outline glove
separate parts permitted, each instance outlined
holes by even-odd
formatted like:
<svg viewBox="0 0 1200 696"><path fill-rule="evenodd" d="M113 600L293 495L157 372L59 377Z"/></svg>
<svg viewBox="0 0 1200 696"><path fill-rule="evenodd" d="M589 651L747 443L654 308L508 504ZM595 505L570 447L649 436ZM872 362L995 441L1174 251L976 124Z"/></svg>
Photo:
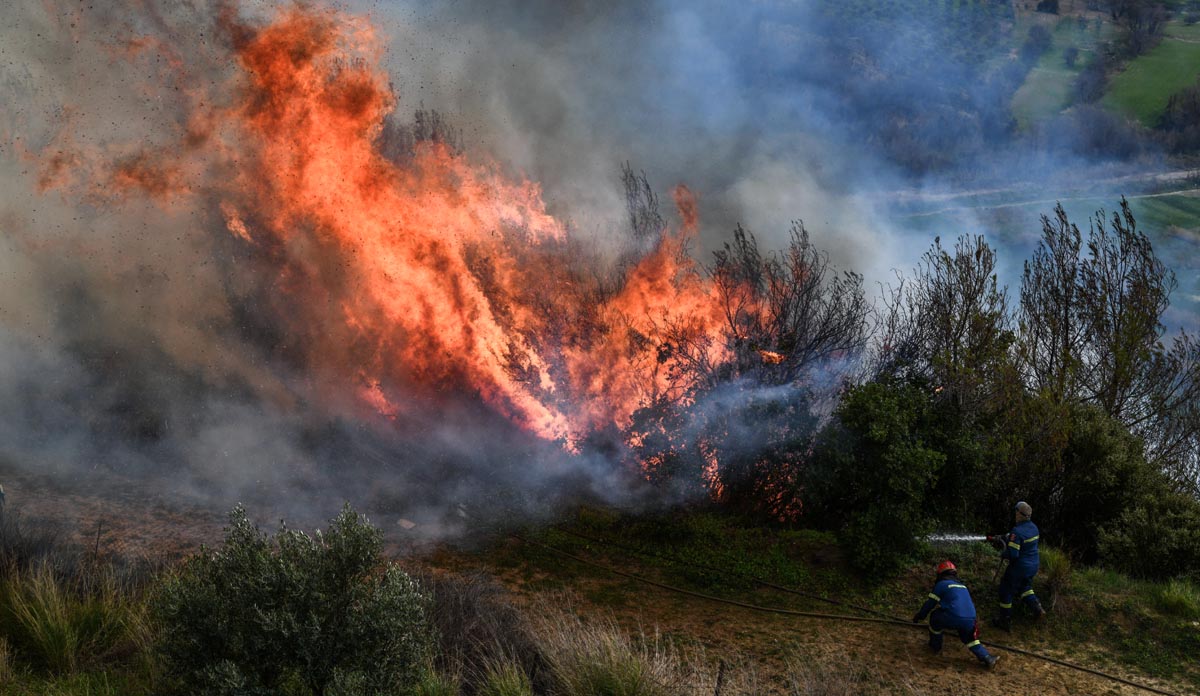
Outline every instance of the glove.
<svg viewBox="0 0 1200 696"><path fill-rule="evenodd" d="M919 615L921 614L917 614L912 617L912 623L918 624L917 623L922 623L922 617Z"/></svg>

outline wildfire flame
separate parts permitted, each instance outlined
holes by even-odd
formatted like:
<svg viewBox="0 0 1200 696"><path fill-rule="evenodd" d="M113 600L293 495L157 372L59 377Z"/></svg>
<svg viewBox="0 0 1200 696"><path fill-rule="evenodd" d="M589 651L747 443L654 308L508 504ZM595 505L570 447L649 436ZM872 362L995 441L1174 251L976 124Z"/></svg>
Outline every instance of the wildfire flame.
<svg viewBox="0 0 1200 696"><path fill-rule="evenodd" d="M659 398L685 399L691 384L673 364L681 360L717 362L725 355L716 292L686 252L697 225L695 197L684 187L673 193L683 224L679 231L665 231L651 252L626 269L616 289L601 292L578 258L567 226L548 213L538 184L505 174L499 165L434 142L422 143L402 165L380 151L381 126L397 101L379 64L381 47L369 23L335 11L300 5L280 11L261 27L243 20L231 4L221 19L239 68L235 86L221 86L233 99L195 94L178 150L139 153L111 168L108 187L165 199L203 190L215 198L228 233L266 260L275 275L274 290L290 300L287 322L309 363L337 376L363 405L389 418L423 408L446 393L472 394L532 434L569 445L596 428L627 425L638 407ZM182 152L202 152L210 174L203 182L183 157ZM130 40L127 60L138 60L147 42ZM69 156L58 152L46 171ZM170 69L186 71L184 61L174 61Z"/></svg>
<svg viewBox="0 0 1200 696"><path fill-rule="evenodd" d="M786 355L773 351L762 349L755 351L759 354L764 364L781 364L786 361L787 357Z"/></svg>

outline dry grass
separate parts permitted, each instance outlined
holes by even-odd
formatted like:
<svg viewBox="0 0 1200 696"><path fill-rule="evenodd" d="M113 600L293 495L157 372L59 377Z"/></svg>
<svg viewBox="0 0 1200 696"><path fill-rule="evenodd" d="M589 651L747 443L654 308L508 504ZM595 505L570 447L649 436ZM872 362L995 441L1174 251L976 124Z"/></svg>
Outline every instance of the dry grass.
<svg viewBox="0 0 1200 696"><path fill-rule="evenodd" d="M534 692L530 677L517 663L510 661L500 661L489 666L483 676L477 695L482 696L533 696Z"/></svg>
<svg viewBox="0 0 1200 696"><path fill-rule="evenodd" d="M549 665L556 696L682 696L700 693L715 693L719 679L724 696L737 696L762 693L755 688L752 671L718 668L698 649L685 651L656 633L640 632L630 635L611 621L585 622L572 614L562 613L545 618L538 623L538 634Z"/></svg>
<svg viewBox="0 0 1200 696"><path fill-rule="evenodd" d="M867 694L887 694L923 696L928 692L909 682L897 679L896 675L884 673L862 661L839 660L836 665L829 662L819 662L808 657L789 660L787 674L787 696L859 696Z"/></svg>
<svg viewBox="0 0 1200 696"><path fill-rule="evenodd" d="M539 642L526 618L510 601L506 591L494 580L480 575L451 577L426 575L420 578L421 589L431 597L428 616L437 642L433 669L437 674L454 675L464 694L481 693L488 673L498 665L512 664L529 677L535 691L542 694L548 688L545 660Z"/></svg>
<svg viewBox="0 0 1200 696"><path fill-rule="evenodd" d="M678 691L671 688L680 682L681 661L672 649L657 637L639 636L637 640L629 639L612 623L586 624L574 617L562 615L541 624L540 632L550 668L560 696L670 696Z"/></svg>
<svg viewBox="0 0 1200 696"><path fill-rule="evenodd" d="M0 687L4 687L7 683L11 682L14 677L14 671L10 646L6 638L0 637Z"/></svg>

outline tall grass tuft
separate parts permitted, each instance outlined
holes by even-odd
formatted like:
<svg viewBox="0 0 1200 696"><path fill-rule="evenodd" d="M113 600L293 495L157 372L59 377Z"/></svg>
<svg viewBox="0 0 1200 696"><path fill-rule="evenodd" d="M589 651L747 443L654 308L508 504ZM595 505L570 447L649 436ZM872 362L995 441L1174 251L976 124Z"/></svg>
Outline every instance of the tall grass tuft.
<svg viewBox="0 0 1200 696"><path fill-rule="evenodd" d="M490 665L484 674L481 685L476 693L479 696L534 696L532 681L524 670L515 662L506 660L496 662Z"/></svg>
<svg viewBox="0 0 1200 696"><path fill-rule="evenodd" d="M1054 608L1057 603L1058 597L1068 590L1072 582L1073 568L1070 558L1061 550L1043 545L1039 550L1044 599L1046 599L1048 608Z"/></svg>
<svg viewBox="0 0 1200 696"><path fill-rule="evenodd" d="M1185 580L1171 580L1160 588L1157 594L1158 605L1160 610L1169 615L1185 619L1194 620L1200 617L1200 589L1190 582Z"/></svg>
<svg viewBox="0 0 1200 696"><path fill-rule="evenodd" d="M575 617L562 615L545 621L541 628L542 645L556 686L555 692L564 696L674 696L682 664L676 652L657 637L649 638L643 635L635 642L612 623L585 624Z"/></svg>
<svg viewBox="0 0 1200 696"><path fill-rule="evenodd" d="M432 596L428 615L438 643L431 669L439 673L459 675L461 688L468 694L478 691L488 670L496 664L512 663L532 678L534 691L541 694L548 689L545 661L539 641L527 619L510 601L503 587L491 579L483 576L457 576L453 577L426 575L421 578L422 587Z"/></svg>
<svg viewBox="0 0 1200 696"><path fill-rule="evenodd" d="M436 671L431 667L421 674L413 689L414 696L460 696L460 680L455 676Z"/></svg>
<svg viewBox="0 0 1200 696"><path fill-rule="evenodd" d="M7 683L11 682L14 676L13 664L12 663L11 649L7 640L0 636L0 687L4 687Z"/></svg>
<svg viewBox="0 0 1200 696"><path fill-rule="evenodd" d="M26 571L13 573L4 582L0 591L0 631L16 651L36 665L52 672L69 673L127 647L138 611L132 597L118 583L112 573L97 569L85 589L74 582L60 579L48 564L42 564Z"/></svg>

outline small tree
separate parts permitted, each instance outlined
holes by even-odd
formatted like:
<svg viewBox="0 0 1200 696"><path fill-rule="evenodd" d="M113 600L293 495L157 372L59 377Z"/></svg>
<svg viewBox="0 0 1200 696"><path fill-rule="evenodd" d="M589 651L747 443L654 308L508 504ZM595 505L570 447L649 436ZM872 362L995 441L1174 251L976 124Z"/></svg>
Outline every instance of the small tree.
<svg viewBox="0 0 1200 696"><path fill-rule="evenodd" d="M1072 45L1063 50L1063 55L1064 63L1069 68L1075 68L1077 63L1080 51L1079 51L1078 47Z"/></svg>
<svg viewBox="0 0 1200 696"><path fill-rule="evenodd" d="M243 507L234 508L221 550L202 549L161 585L152 605L162 629L158 650L167 673L181 693L243 695L290 693L321 695L351 690L356 694L401 694L414 683L428 644L424 601L414 581L396 566L383 563L381 533L347 506L330 524L328 531L312 536L283 527L273 539L263 534L248 520Z"/></svg>

